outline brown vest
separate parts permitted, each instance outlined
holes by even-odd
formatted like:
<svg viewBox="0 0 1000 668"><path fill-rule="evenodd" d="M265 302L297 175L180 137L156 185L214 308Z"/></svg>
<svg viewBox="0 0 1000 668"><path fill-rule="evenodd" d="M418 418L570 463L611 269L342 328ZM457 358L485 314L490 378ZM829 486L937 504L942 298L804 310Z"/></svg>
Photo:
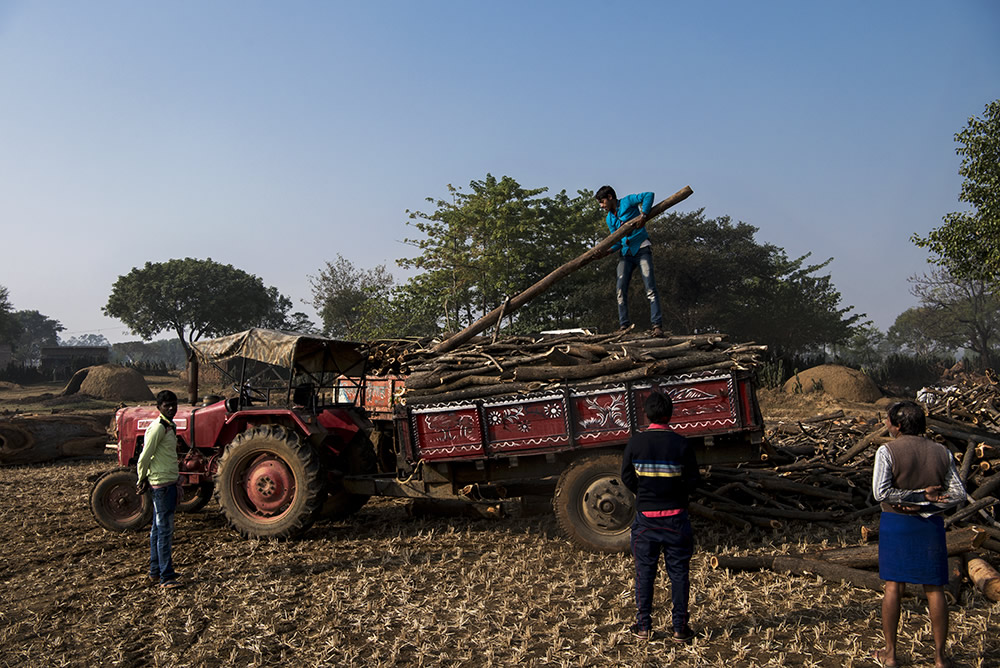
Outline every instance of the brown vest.
<svg viewBox="0 0 1000 668"><path fill-rule="evenodd" d="M886 445L892 457L892 487L899 489L923 489L936 485L945 486L947 476L951 463L951 452L944 446L927 438L911 435L901 435ZM890 510L884 502L883 509Z"/></svg>

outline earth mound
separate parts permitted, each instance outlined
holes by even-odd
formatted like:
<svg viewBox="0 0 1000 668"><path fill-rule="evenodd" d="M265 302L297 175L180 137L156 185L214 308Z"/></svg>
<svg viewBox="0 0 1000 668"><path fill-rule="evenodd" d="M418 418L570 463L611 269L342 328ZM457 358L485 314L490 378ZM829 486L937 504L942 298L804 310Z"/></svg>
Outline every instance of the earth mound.
<svg viewBox="0 0 1000 668"><path fill-rule="evenodd" d="M785 393L824 391L836 399L855 402L873 403L882 397L882 393L871 379L860 371L839 365L825 364L798 373L783 384L783 389Z"/></svg>
<svg viewBox="0 0 1000 668"><path fill-rule="evenodd" d="M86 376L82 380L79 387L79 393L102 399L121 401L149 401L155 399L143 376L137 370L113 364L88 367Z"/></svg>

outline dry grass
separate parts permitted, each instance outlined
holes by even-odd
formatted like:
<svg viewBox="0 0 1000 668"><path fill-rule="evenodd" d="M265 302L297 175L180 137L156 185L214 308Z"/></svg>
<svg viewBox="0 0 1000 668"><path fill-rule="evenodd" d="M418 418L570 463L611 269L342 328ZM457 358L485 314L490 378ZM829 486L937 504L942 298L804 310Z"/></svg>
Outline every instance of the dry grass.
<svg viewBox="0 0 1000 668"><path fill-rule="evenodd" d="M225 525L213 503L202 513L178 517L175 561L189 587L168 593L146 583L147 535L116 535L97 528L87 508L88 480L111 466L109 462L78 462L0 469L0 649L0 665L131 665L477 666L486 665L869 666L868 654L881 643L877 594L844 585L772 573L727 573L709 569L706 554L798 550L807 545L854 542L856 534L799 531L780 535L728 532L696 523L700 551L693 566L692 624L704 633L690 646L635 642L627 631L633 615L631 561L627 555L596 555L579 551L559 536L551 515L494 521L457 518L410 518L399 501L375 500L349 522L318 525L302 540L283 543L241 539ZM959 666L1000 666L998 607L968 589L952 612L952 647ZM903 656L917 664L929 662L930 633L923 602L912 597L904 602L900 649ZM668 581L661 579L654 617L663 627L669 622Z"/></svg>

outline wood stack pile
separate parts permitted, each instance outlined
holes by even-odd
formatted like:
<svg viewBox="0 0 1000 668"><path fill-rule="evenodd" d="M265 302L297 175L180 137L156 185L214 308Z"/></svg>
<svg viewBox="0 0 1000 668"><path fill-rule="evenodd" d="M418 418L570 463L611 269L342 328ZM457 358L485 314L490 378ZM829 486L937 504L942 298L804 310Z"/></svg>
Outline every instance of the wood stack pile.
<svg viewBox="0 0 1000 668"><path fill-rule="evenodd" d="M477 338L445 353L436 353L427 341L375 341L370 344L369 369L378 375L403 374L407 376L403 400L409 403L431 403L556 388L571 383L575 386L622 382L650 377L719 369L753 369L767 347L753 344L730 344L724 334L675 336L649 338L630 332L596 335L580 331L551 335L506 337L495 340Z"/></svg>
<svg viewBox="0 0 1000 668"><path fill-rule="evenodd" d="M879 422L845 418L842 411L792 424L771 425L763 461L739 468L711 467L699 500L692 508L693 513L739 526L770 526L779 529L784 520L805 520L826 528L876 515L880 509L871 496L871 481L876 447L890 440L885 426ZM928 412L928 435L945 444L955 455L968 494L966 503L944 515L950 554L955 557L950 567L956 579L966 572L991 600L1000 600L1000 575L972 551L979 548L1000 555L1000 523L997 518L997 497L1000 491L1000 391L995 378L966 379L949 390L926 391L921 395ZM875 589L882 588L876 572L865 570L877 567L877 545L872 544L800 555L758 555L751 557L717 557L714 566L739 570L768 568L799 573L809 572ZM877 539L877 529L862 526L862 542Z"/></svg>

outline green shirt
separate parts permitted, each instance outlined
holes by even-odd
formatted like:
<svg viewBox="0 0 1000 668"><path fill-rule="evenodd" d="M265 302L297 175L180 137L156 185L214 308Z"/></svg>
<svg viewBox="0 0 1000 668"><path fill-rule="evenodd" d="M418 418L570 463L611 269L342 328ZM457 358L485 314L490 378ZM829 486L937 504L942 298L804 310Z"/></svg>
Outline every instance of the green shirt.
<svg viewBox="0 0 1000 668"><path fill-rule="evenodd" d="M177 458L177 439L174 423L162 415L145 430L144 445L137 463L138 478L140 482L147 477L152 486L175 484L179 476L179 470Z"/></svg>

